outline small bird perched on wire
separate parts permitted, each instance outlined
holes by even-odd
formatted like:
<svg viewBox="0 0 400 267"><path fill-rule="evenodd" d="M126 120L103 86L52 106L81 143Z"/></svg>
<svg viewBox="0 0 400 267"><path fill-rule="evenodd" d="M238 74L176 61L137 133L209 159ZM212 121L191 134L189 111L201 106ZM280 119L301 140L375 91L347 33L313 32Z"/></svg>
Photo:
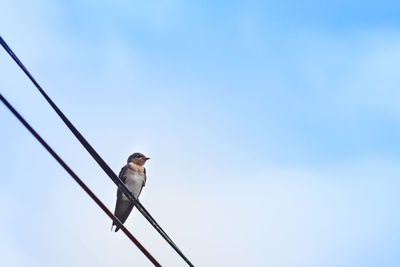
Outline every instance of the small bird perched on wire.
<svg viewBox="0 0 400 267"><path fill-rule="evenodd" d="M120 170L119 177L126 186L132 193L137 199L140 194L142 189L145 185L146 181L146 171L144 165L149 158L145 156L141 153L135 153L128 157L127 164ZM116 206L114 214L123 224L129 215L134 206L133 202L131 202L127 196L125 196L119 188L117 191L117 199ZM116 225L115 232L117 232L120 228L114 221L111 230L112 230L114 225Z"/></svg>

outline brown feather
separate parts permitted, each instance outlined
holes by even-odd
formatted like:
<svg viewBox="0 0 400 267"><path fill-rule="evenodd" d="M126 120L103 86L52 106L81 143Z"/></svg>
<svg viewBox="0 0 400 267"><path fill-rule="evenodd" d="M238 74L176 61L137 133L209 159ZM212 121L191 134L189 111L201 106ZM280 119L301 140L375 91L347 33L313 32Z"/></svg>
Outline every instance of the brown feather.
<svg viewBox="0 0 400 267"><path fill-rule="evenodd" d="M134 205L131 201L126 199L123 195L122 191L119 188L117 191L117 200L114 215L119 219L121 223L124 223L131 212L134 206ZM129 163L122 168L119 174L119 177L125 185L126 181L126 177L125 174L128 168L144 176L144 182L140 191L138 195L140 195L141 191L146 183L146 171L143 166L146 160L144 159L132 159ZM117 226L114 232L116 232L121 228ZM117 224L114 221L112 225L113 226Z"/></svg>

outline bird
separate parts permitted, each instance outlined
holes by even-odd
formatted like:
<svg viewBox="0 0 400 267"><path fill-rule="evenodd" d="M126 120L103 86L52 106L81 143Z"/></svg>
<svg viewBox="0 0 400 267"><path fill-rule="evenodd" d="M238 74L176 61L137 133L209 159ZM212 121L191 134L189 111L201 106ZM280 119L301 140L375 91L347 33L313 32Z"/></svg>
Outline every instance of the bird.
<svg viewBox="0 0 400 267"><path fill-rule="evenodd" d="M146 161L150 159L141 153L136 152L128 157L127 164L120 170L119 177L133 195L137 199L146 183L146 169L143 167ZM127 198L118 187L117 194L117 198L115 210L114 215L119 219L121 223L124 223L134 207L134 203ZM120 228L114 220L111 229L112 231L114 225L116 226L115 231L116 233Z"/></svg>

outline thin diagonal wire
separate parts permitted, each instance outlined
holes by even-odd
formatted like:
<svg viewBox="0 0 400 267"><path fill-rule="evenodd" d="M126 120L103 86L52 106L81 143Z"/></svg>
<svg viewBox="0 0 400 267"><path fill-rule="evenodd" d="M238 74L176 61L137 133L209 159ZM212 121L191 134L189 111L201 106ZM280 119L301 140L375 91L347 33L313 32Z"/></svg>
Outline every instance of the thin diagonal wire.
<svg viewBox="0 0 400 267"><path fill-rule="evenodd" d="M0 99L5 105L15 116L40 143L55 159L70 175L79 185L92 199L112 220L118 224L118 225L127 236L140 250L155 266L161 266L157 261L129 231L119 220L101 201L89 188L72 170L58 155L44 140L30 125L13 107L0 93Z"/></svg>
<svg viewBox="0 0 400 267"><path fill-rule="evenodd" d="M125 185L121 180L112 170L108 165L88 142L63 113L45 92L10 48L0 35L0 42L3 47L12 58L28 77L46 100L63 121L70 130L79 141L104 171L117 186L134 204L142 214L149 222L170 245L181 257L189 266L194 266L165 232L150 214L139 201L131 192Z"/></svg>

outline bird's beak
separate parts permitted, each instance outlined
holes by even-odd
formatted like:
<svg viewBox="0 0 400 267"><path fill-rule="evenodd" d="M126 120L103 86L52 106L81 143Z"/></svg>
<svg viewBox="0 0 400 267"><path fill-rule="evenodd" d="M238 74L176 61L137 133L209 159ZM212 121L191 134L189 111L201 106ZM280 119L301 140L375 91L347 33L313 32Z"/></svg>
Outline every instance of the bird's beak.
<svg viewBox="0 0 400 267"><path fill-rule="evenodd" d="M148 160L151 159L147 157L144 159Z"/></svg>

